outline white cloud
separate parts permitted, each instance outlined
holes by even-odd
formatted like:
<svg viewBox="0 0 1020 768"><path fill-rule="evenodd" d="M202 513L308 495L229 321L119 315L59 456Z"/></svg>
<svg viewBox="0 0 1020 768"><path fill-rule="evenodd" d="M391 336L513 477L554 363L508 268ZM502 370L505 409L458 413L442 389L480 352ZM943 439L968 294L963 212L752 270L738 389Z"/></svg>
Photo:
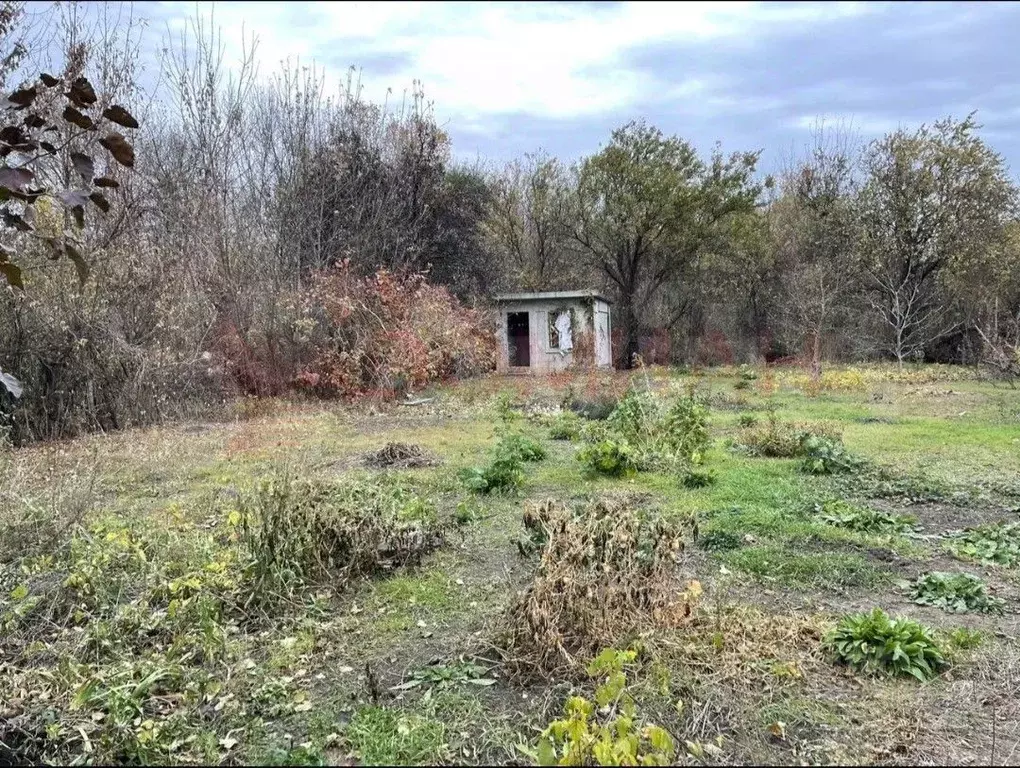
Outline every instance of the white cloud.
<svg viewBox="0 0 1020 768"><path fill-rule="evenodd" d="M353 65L366 61L362 79L367 97L382 100L388 87L399 94L417 78L442 114L464 125L484 126L509 113L556 119L597 116L622 111L635 104L674 99L726 102L725 96L710 93L719 84L700 73L666 83L626 62L626 52L641 46L698 41L718 41L737 46L780 26L808 24L836 16L850 16L869 12L872 7L861 3L775 4L736 2L633 3L598 8L576 5L497 3L274 3L219 2L199 5L202 13L213 11L214 23L222 27L229 57L239 58L241 27L258 37L261 72L273 71L281 60L331 59L329 78L337 84L346 72L336 62ZM179 20L196 11L193 3L165 2L161 15ZM372 70L371 63L382 56L395 63L396 70L386 75Z"/></svg>

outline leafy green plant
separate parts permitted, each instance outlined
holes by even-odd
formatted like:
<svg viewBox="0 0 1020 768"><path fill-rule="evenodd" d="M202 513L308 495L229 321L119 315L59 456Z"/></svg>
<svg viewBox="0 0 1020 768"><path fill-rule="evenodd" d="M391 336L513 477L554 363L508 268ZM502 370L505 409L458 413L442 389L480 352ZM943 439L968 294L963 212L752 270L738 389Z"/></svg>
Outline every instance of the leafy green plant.
<svg viewBox="0 0 1020 768"><path fill-rule="evenodd" d="M577 454L577 458L591 473L617 477L633 475L637 469L634 449L624 440L605 439L595 443L584 446Z"/></svg>
<svg viewBox="0 0 1020 768"><path fill-rule="evenodd" d="M564 717L549 724L540 737L536 751L521 749L541 765L667 765L672 763L676 755L673 738L662 727L642 722L633 698L628 689L625 668L636 660L636 651L621 651L609 648L601 652L588 666L588 675L603 679L595 690L594 701L578 696L570 696L564 707Z"/></svg>
<svg viewBox="0 0 1020 768"><path fill-rule="evenodd" d="M521 418L521 413L518 408L514 393L508 390L503 390L497 396L495 400L494 406L497 416L501 422L508 425L515 422Z"/></svg>
<svg viewBox="0 0 1020 768"><path fill-rule="evenodd" d="M704 402L691 390L685 395L677 396L663 417L661 427L662 441L671 451L696 464L702 462L703 454L709 442L708 421L708 409Z"/></svg>
<svg viewBox="0 0 1020 768"><path fill-rule="evenodd" d="M808 433L801 437L799 450L803 458L801 470L815 475L853 472L858 470L864 466L865 462L847 451L840 441L827 437Z"/></svg>
<svg viewBox="0 0 1020 768"><path fill-rule="evenodd" d="M911 597L915 603L938 607L950 613L963 613L969 611L1002 614L1006 601L989 595L986 585L979 577L965 573L932 572L919 577L911 587Z"/></svg>
<svg viewBox="0 0 1020 768"><path fill-rule="evenodd" d="M952 538L947 544L948 549L957 556L1010 567L1020 562L1020 522L988 524L963 531Z"/></svg>
<svg viewBox="0 0 1020 768"><path fill-rule="evenodd" d="M817 519L827 524L863 533L875 534L902 533L911 530L916 520L912 515L894 515L870 508L857 506L838 499L823 502L815 505L815 514Z"/></svg>
<svg viewBox="0 0 1020 768"><path fill-rule="evenodd" d="M445 728L443 724L434 720L393 709L375 706L367 706L357 710L342 734L360 758L361 765L419 765L436 764L448 760Z"/></svg>
<svg viewBox="0 0 1020 768"><path fill-rule="evenodd" d="M823 649L837 661L864 672L886 675L910 675L923 682L933 677L947 663L930 630L917 622L907 618L891 618L877 607L869 613L856 614L845 617L823 638Z"/></svg>
<svg viewBox="0 0 1020 768"><path fill-rule="evenodd" d="M640 392L632 387L623 396L607 419L607 426L632 444L637 444L649 436L653 431L659 416L659 404L657 398L650 392Z"/></svg>
<svg viewBox="0 0 1020 768"><path fill-rule="evenodd" d="M390 690L408 690L422 686L434 686L440 690L462 684L470 684L483 687L495 684L496 680L488 675L489 670L477 664L462 659L452 664L428 666L414 671L408 680L394 687Z"/></svg>
<svg viewBox="0 0 1020 768"><path fill-rule="evenodd" d="M517 456L521 461L528 462L542 461L546 456L546 450L541 444L519 433L509 433L502 436L496 446L496 456Z"/></svg>
<svg viewBox="0 0 1020 768"><path fill-rule="evenodd" d="M467 489L475 493L486 494L497 492L508 492L516 489L523 485L524 480L523 465L521 459L515 455L497 455L486 467L470 467L460 470L459 477Z"/></svg>

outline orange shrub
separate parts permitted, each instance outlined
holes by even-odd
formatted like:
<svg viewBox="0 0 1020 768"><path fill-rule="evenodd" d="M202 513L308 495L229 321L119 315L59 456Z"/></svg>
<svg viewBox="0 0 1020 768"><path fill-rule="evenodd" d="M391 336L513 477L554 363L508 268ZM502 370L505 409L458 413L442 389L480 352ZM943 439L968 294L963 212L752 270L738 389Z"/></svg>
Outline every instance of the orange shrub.
<svg viewBox="0 0 1020 768"><path fill-rule="evenodd" d="M438 380L475 375L493 369L496 357L496 339L490 320L481 312L463 306L446 288L429 284L422 273L397 274L384 269L367 278L353 273L347 261L316 275L305 297L305 312L309 319L309 342L312 347L312 361L297 375L296 383L319 393L354 398L370 393L394 396Z"/></svg>

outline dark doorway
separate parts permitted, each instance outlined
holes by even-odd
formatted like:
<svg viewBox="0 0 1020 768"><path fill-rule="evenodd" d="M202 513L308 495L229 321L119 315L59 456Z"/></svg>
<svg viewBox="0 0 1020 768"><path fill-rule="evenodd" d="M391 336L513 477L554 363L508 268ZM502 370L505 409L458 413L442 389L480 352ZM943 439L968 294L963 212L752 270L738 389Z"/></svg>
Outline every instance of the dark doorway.
<svg viewBox="0 0 1020 768"><path fill-rule="evenodd" d="M530 367L530 345L529 312L509 312L507 316L507 331L509 366L514 367Z"/></svg>

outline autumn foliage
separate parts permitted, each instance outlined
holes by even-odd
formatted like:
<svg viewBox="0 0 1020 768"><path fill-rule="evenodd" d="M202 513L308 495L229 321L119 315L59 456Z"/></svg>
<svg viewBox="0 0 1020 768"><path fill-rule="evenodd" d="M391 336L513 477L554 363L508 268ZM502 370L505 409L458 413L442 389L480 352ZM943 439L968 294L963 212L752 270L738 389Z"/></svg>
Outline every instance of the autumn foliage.
<svg viewBox="0 0 1020 768"><path fill-rule="evenodd" d="M297 376L297 384L318 394L354 398L370 395L393 396L433 382L483 373L495 367L496 339L491 321L481 312L463 306L446 288L430 284L423 273L400 274L383 269L370 276L357 275L346 261L317 274L304 298L305 325L312 359Z"/></svg>

